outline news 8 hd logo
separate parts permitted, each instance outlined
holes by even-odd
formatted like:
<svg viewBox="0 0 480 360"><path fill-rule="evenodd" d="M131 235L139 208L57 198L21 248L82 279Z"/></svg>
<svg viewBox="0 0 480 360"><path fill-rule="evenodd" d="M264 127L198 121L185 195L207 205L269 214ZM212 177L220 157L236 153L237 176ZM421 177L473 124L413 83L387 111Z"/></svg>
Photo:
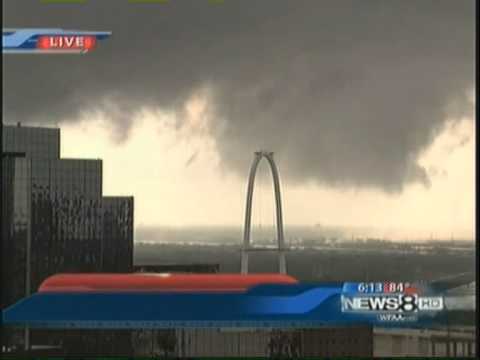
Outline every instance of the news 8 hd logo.
<svg viewBox="0 0 480 360"><path fill-rule="evenodd" d="M111 36L112 33L107 31L88 31L68 30L53 28L20 28L16 29L3 29L2 36L2 54L83 54L91 52L97 48L99 42Z"/></svg>
<svg viewBox="0 0 480 360"><path fill-rule="evenodd" d="M345 283L341 295L341 309L343 313L350 313L378 315L377 319L383 321L394 320L398 321L417 320L419 315L435 314L440 311L444 310L444 300L442 296L431 294L427 286L423 285L417 285L405 282L371 282L369 283ZM388 316L394 314L394 317Z"/></svg>

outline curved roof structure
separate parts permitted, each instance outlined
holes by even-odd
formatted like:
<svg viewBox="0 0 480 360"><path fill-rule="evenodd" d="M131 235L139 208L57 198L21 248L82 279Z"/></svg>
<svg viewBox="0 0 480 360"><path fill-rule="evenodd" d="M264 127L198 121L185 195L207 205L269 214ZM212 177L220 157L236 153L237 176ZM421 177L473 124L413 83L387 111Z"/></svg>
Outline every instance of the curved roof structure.
<svg viewBox="0 0 480 360"><path fill-rule="evenodd" d="M196 292L200 291L211 292L243 292L254 286L270 284L275 285L299 283L296 279L290 276L282 274L269 274L265 273L253 274L176 274L166 273L162 274L154 273L119 274L60 274L49 277L40 285L38 292L42 293L49 292L156 292Z"/></svg>

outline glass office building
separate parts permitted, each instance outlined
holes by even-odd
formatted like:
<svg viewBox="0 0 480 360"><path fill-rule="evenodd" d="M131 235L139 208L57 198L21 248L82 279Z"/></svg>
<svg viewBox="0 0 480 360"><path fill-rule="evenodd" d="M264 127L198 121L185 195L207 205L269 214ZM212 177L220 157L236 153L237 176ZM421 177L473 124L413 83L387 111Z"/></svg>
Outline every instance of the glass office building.
<svg viewBox="0 0 480 360"><path fill-rule="evenodd" d="M19 124L16 126L3 126L3 151L7 151L13 153L24 153L28 157L55 159L60 159L60 129L56 128L28 127L24 127Z"/></svg>
<svg viewBox="0 0 480 360"><path fill-rule="evenodd" d="M30 161L23 156L11 154L3 157L2 162L2 225L1 229L2 237L2 308L11 304L24 296L27 288L28 288L25 264L27 260L27 245L30 240L30 223L31 219L30 206Z"/></svg>
<svg viewBox="0 0 480 360"><path fill-rule="evenodd" d="M3 126L2 179L2 265L2 308L10 305L37 289L44 279L53 274L63 272L131 272L133 267L133 197L102 197L102 160L62 159L60 155L60 129L17 126Z"/></svg>
<svg viewBox="0 0 480 360"><path fill-rule="evenodd" d="M127 268L129 272L133 272L133 237L132 233L133 225L133 198L128 201L122 197L112 197L103 197L102 204L102 212L103 216L102 223L102 232L101 267L103 272L125 272Z"/></svg>

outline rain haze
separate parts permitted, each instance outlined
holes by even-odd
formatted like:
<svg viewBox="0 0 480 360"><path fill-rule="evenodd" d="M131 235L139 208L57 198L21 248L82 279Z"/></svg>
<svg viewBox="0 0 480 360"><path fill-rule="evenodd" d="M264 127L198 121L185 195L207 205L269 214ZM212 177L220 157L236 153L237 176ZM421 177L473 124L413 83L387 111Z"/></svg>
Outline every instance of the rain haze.
<svg viewBox="0 0 480 360"><path fill-rule="evenodd" d="M171 1L165 4L138 4L120 0L89 1L83 4L49 4L34 0L4 0L4 27L61 27L68 29L113 31L112 37L102 42L96 51L84 56L4 56L3 122L60 127L62 131L62 157L104 159L104 193L134 195L136 229L170 226L243 225L246 182L254 151L261 149L273 151L280 173L286 225L328 225L377 228L390 238L440 237L474 238L474 145L474 0L360 1L349 0L245 1L226 0L222 4L205 1ZM271 223L274 209L271 180L265 163L260 166L253 215L265 223Z"/></svg>

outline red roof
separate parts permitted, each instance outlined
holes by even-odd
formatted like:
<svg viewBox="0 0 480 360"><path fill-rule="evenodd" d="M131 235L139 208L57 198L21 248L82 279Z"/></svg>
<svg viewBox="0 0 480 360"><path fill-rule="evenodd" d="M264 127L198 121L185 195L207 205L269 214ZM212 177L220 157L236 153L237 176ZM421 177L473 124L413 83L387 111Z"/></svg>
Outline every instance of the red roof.
<svg viewBox="0 0 480 360"><path fill-rule="evenodd" d="M118 292L141 291L173 291L177 292L202 291L244 291L253 286L264 284L293 284L299 282L289 275L260 273L256 274L178 274L168 273L164 274L154 273L112 274L103 274L93 273L91 274L57 274L46 279L39 287L39 292Z"/></svg>

